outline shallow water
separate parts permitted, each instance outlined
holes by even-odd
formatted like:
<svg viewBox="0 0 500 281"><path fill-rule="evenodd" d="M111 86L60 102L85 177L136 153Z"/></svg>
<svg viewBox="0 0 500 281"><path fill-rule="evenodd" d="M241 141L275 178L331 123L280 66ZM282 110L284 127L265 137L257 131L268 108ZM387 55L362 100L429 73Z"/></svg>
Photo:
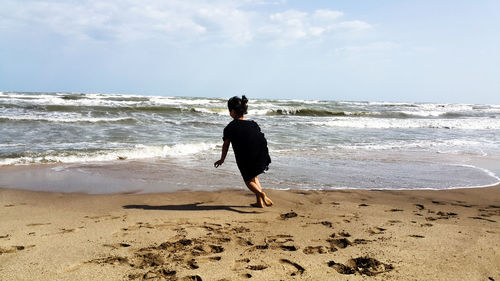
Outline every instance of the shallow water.
<svg viewBox="0 0 500 281"><path fill-rule="evenodd" d="M225 164L219 169L213 169L213 162L219 158L222 132L225 125L231 121L226 108L226 99L53 93L5 93L0 93L0 186L41 190L74 191L101 193L134 191L149 192L181 190L207 190L243 187L231 151ZM250 100L248 118L259 123L268 140L272 161L269 172L260 177L267 187L282 189L326 189L349 188L380 189L404 189L427 188L438 189L490 185L498 182L500 173L500 105L312 101L290 100Z"/></svg>

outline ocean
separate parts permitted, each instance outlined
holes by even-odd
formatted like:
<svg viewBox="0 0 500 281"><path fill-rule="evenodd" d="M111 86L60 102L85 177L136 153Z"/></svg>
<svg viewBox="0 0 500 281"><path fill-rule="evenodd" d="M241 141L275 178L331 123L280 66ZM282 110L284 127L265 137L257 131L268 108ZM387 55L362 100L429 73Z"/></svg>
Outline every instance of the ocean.
<svg viewBox="0 0 500 281"><path fill-rule="evenodd" d="M0 187L65 192L107 193L138 192L146 193L185 190L245 189L231 150L224 165L215 170L213 163L220 158L223 128L232 120L227 111L226 98L202 98L97 94L0 92ZM449 189L492 185L500 182L500 105L484 104L453 104L255 99L250 98L247 118L258 122L267 139L272 160L269 171L259 177L264 188L309 190L354 189Z"/></svg>

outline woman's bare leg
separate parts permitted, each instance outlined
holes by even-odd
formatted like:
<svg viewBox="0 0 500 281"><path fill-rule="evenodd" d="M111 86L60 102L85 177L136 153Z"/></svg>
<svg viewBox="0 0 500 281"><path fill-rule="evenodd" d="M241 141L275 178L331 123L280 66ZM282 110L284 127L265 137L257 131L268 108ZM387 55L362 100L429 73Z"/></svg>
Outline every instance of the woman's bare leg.
<svg viewBox="0 0 500 281"><path fill-rule="evenodd" d="M262 208L264 207L264 203L261 196L262 190L255 180L255 178L254 178L249 181L245 182L245 183L249 190L253 192L256 196L257 203L251 205Z"/></svg>
<svg viewBox="0 0 500 281"><path fill-rule="evenodd" d="M273 205L273 201L263 192L261 192L262 199L266 206L271 206ZM262 188L259 181L258 177L255 177L255 180L257 184L261 190L262 191Z"/></svg>
<svg viewBox="0 0 500 281"><path fill-rule="evenodd" d="M256 195L256 199L257 201L255 205L262 208L264 205L269 206L273 205L273 203L266 195L262 190L258 177L255 177L249 181L245 183L250 190Z"/></svg>

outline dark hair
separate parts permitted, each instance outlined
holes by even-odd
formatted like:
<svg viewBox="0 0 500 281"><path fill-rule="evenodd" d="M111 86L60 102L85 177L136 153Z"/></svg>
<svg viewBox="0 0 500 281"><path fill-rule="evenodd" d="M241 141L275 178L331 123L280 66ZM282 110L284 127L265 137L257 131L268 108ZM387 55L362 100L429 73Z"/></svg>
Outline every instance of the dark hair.
<svg viewBox="0 0 500 281"><path fill-rule="evenodd" d="M237 116L242 116L245 114L247 114L248 104L247 106L248 100L243 94L242 98L240 98L236 96L233 97L228 100L228 107L229 111L234 110Z"/></svg>

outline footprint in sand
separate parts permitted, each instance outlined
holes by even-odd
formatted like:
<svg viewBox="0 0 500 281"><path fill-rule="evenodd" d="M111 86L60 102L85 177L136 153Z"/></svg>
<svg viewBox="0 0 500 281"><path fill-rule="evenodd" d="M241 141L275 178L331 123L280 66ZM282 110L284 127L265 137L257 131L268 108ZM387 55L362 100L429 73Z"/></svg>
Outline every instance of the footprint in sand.
<svg viewBox="0 0 500 281"><path fill-rule="evenodd" d="M291 271L290 276L295 276L299 274L301 275L304 273L305 269L300 265L287 259L280 259L280 261L281 263L293 266L295 269L296 270L292 272Z"/></svg>
<svg viewBox="0 0 500 281"><path fill-rule="evenodd" d="M481 217L485 217L500 216L500 210L499 206L494 205L490 205L487 207L478 209L480 218Z"/></svg>
<svg viewBox="0 0 500 281"><path fill-rule="evenodd" d="M3 206L5 207L12 207L24 205L28 205L25 203L18 203L20 204L15 205L17 204L9 204Z"/></svg>
<svg viewBox="0 0 500 281"><path fill-rule="evenodd" d="M234 271L244 271L249 270L256 271L260 271L264 270L268 268L268 265L267 265L261 261L261 263L255 264L250 264L251 260L247 258L243 258L245 259L240 259L235 261L232 267L233 272ZM244 273L243 272L242 277L247 278L252 278L252 275L249 273Z"/></svg>
<svg viewBox="0 0 500 281"><path fill-rule="evenodd" d="M459 216L457 215L459 214L452 212L445 212L440 211L436 213L438 214L437 215L441 218L439 219L447 219L455 217Z"/></svg>
<svg viewBox="0 0 500 281"><path fill-rule="evenodd" d="M393 270L394 268L392 265L383 263L373 258L365 257L357 257L359 258L350 259L344 264L337 263L333 261L328 262L328 266L334 269L341 274L351 274L358 273L362 275L373 276L386 272Z"/></svg>
<svg viewBox="0 0 500 281"><path fill-rule="evenodd" d="M465 204L465 202L461 201L457 201L457 203L450 203L450 205L463 207L468 208L470 208L476 205Z"/></svg>
<svg viewBox="0 0 500 281"><path fill-rule="evenodd" d="M379 227L376 227L369 229L367 232L371 235L383 234L386 229L384 228Z"/></svg>
<svg viewBox="0 0 500 281"><path fill-rule="evenodd" d="M61 228L59 232L53 233L44 234L41 236L47 236L63 234L75 232L75 229L71 229Z"/></svg>
<svg viewBox="0 0 500 281"><path fill-rule="evenodd" d="M330 228L333 228L333 226L332 222L328 221L323 221L318 224L320 224Z"/></svg>
<svg viewBox="0 0 500 281"><path fill-rule="evenodd" d="M303 250L304 254L308 255L315 254L323 254L327 253L327 249L323 246L308 246Z"/></svg>
<svg viewBox="0 0 500 281"><path fill-rule="evenodd" d="M250 239L244 238L240 236L237 236L237 241L238 245L243 246L253 246L254 244Z"/></svg>
<svg viewBox="0 0 500 281"><path fill-rule="evenodd" d="M322 221L320 222L311 222L305 223L307 224L302 227L306 227L308 225L321 225L331 228L333 228L333 223L329 221Z"/></svg>
<svg viewBox="0 0 500 281"><path fill-rule="evenodd" d="M0 255L4 254L13 253L24 250L30 248L35 247L35 245L31 245L27 246L12 246L8 248L1 248L0 246Z"/></svg>
<svg viewBox="0 0 500 281"><path fill-rule="evenodd" d="M294 242L293 237L293 236L286 234L279 234L277 235L267 236L264 240L265 244L263 245L257 245L252 248L255 249L261 250L274 249L280 249L286 251L297 251L298 249L299 248L293 245L285 245L285 244L290 242Z"/></svg>
<svg viewBox="0 0 500 281"><path fill-rule="evenodd" d="M31 224L29 224L25 225L30 227L33 226L40 226L49 225L52 223L29 223Z"/></svg>
<svg viewBox="0 0 500 281"><path fill-rule="evenodd" d="M279 247L283 250L288 251L297 251L297 247L296 247L292 245L288 246L286 245L282 245Z"/></svg>
<svg viewBox="0 0 500 281"><path fill-rule="evenodd" d="M472 219L479 220L483 220L489 222L497 222L494 220L488 219L483 217L479 217L477 216L475 217L469 217Z"/></svg>
<svg viewBox="0 0 500 281"><path fill-rule="evenodd" d="M402 212L405 210L395 208L394 209L386 210L386 212Z"/></svg>
<svg viewBox="0 0 500 281"><path fill-rule="evenodd" d="M285 220L286 219L293 218L298 216L298 214L292 210L291 212L283 214L280 215L280 218Z"/></svg>
<svg viewBox="0 0 500 281"><path fill-rule="evenodd" d="M425 206L421 204L414 204L417 208L419 210L424 210L425 208Z"/></svg>
<svg viewBox="0 0 500 281"><path fill-rule="evenodd" d="M242 233L246 233L250 232L250 229L242 226L239 226L231 228L231 231L235 233L241 234Z"/></svg>
<svg viewBox="0 0 500 281"><path fill-rule="evenodd" d="M107 264L114 265L125 264L129 264L129 260L127 257L113 256L108 256L110 257L99 258L87 261L86 263L89 264Z"/></svg>
<svg viewBox="0 0 500 281"><path fill-rule="evenodd" d="M342 231L338 233L339 235L340 236L345 237L349 237L352 236L348 233L344 231ZM332 238L334 238L333 236Z"/></svg>
<svg viewBox="0 0 500 281"><path fill-rule="evenodd" d="M139 279L142 280L146 280L150 279L155 280L178 280L175 275L178 273L174 270L171 270L167 268L159 268L161 269L151 270L145 273L141 273L129 274L128 277L131 280Z"/></svg>
<svg viewBox="0 0 500 281"><path fill-rule="evenodd" d="M330 252L338 251L337 250L337 248L343 249L347 247L352 245L352 242L345 238L340 238L338 239L327 239L326 241L330 243Z"/></svg>
<svg viewBox="0 0 500 281"><path fill-rule="evenodd" d="M107 215L91 216L84 216L84 218L95 220L93 221L96 222L96 223L101 221L102 220L114 220L119 219L126 220L127 216L125 214L122 218L122 216L114 216L106 214Z"/></svg>
<svg viewBox="0 0 500 281"><path fill-rule="evenodd" d="M279 235L274 235L268 236L266 237L267 241L271 242L280 243L284 243L294 241L292 238L293 238L293 236L288 234L277 234Z"/></svg>
<svg viewBox="0 0 500 281"><path fill-rule="evenodd" d="M181 279L183 281L192 281L190 280L197 281L202 281L202 278L198 275L195 275L191 276L187 276Z"/></svg>
<svg viewBox="0 0 500 281"><path fill-rule="evenodd" d="M353 242L353 244L357 245L362 244L369 244L367 243L372 242L372 240L360 239L355 239Z"/></svg>
<svg viewBox="0 0 500 281"><path fill-rule="evenodd" d="M438 201L432 200L434 201L430 201L434 204L439 205L447 205L445 203Z"/></svg>
<svg viewBox="0 0 500 281"><path fill-rule="evenodd" d="M429 213L436 213L437 217L426 217L424 218L428 221L435 221L441 219L446 219L455 218L459 215L456 213L450 212L446 212L438 211L437 213L429 210Z"/></svg>
<svg viewBox="0 0 500 281"><path fill-rule="evenodd" d="M240 259L235 261L233 265L232 269L235 270L241 269L244 265L250 263L250 259L246 258L242 259Z"/></svg>
<svg viewBox="0 0 500 281"><path fill-rule="evenodd" d="M61 228L63 229L59 229L62 231L57 234L62 234L74 232L76 230L74 229L69 229Z"/></svg>
<svg viewBox="0 0 500 281"><path fill-rule="evenodd" d="M130 244L126 243L117 243L115 244L103 244L103 246L112 248L113 249L126 248L131 246Z"/></svg>
<svg viewBox="0 0 500 281"><path fill-rule="evenodd" d="M190 269L198 269L199 267L195 259L192 259L188 261L187 264Z"/></svg>
<svg viewBox="0 0 500 281"><path fill-rule="evenodd" d="M209 245L210 248L210 252L213 253L222 253L224 250L225 249L221 246L217 245Z"/></svg>
<svg viewBox="0 0 500 281"><path fill-rule="evenodd" d="M265 269L269 267L265 265L250 265L246 267L248 268L247 269L256 271L260 271Z"/></svg>

